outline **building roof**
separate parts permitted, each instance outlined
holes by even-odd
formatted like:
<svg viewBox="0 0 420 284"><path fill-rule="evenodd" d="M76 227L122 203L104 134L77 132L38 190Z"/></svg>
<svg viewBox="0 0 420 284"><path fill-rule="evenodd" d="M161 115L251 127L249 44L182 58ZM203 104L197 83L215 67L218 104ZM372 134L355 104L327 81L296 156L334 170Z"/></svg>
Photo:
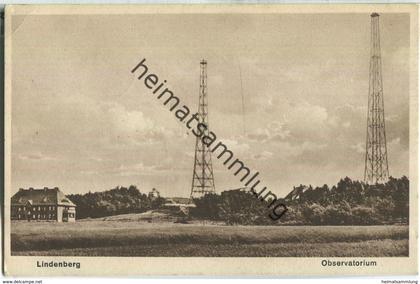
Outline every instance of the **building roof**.
<svg viewBox="0 0 420 284"><path fill-rule="evenodd" d="M63 205L75 207L77 206L67 198L64 193L60 191L56 186L55 188L33 189L34 188L24 189L20 189L16 194L12 196L11 201L11 205L25 205L28 203L32 205Z"/></svg>
<svg viewBox="0 0 420 284"><path fill-rule="evenodd" d="M191 204L177 203L165 203L164 206L167 207L196 207L196 205L195 204Z"/></svg>
<svg viewBox="0 0 420 284"><path fill-rule="evenodd" d="M167 203L180 204L189 204L190 202L190 198L180 197L170 197L166 198L166 200Z"/></svg>

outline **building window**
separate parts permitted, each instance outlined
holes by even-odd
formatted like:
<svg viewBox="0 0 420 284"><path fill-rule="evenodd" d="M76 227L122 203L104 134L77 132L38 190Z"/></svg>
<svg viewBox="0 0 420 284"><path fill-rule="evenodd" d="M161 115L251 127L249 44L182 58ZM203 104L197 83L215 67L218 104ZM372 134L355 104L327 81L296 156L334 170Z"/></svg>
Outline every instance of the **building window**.
<svg viewBox="0 0 420 284"><path fill-rule="evenodd" d="M33 216L33 219L37 218L36 217L35 213Z"/></svg>

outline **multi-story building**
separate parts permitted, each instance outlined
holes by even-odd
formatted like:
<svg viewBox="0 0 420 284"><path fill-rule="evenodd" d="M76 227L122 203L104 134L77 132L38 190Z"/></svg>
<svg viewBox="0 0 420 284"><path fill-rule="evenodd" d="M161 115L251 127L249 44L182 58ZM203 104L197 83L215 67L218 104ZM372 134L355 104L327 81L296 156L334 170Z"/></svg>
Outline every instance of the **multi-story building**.
<svg viewBox="0 0 420 284"><path fill-rule="evenodd" d="M11 199L11 220L44 221L69 222L74 222L76 215L76 205L69 200L56 186L55 188L33 189L34 188L24 189L20 189Z"/></svg>

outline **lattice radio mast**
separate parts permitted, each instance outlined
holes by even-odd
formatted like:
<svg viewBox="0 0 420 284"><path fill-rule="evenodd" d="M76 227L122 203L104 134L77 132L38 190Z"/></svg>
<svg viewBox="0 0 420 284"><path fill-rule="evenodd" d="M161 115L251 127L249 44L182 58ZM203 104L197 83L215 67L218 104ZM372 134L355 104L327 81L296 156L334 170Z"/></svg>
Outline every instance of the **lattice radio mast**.
<svg viewBox="0 0 420 284"><path fill-rule="evenodd" d="M193 173L191 193L191 199L204 196L206 194L211 193L215 193L215 189L211 155L210 149L202 143L201 137L197 137L196 141ZM208 110L207 87L207 62L203 59L200 63L200 88L199 93L198 122L206 125L207 127L203 135L208 135L209 131L208 122Z"/></svg>
<svg viewBox="0 0 420 284"><path fill-rule="evenodd" d="M370 184L387 182L389 176L387 152L385 125L384 103L382 79L381 53L380 46L379 19L379 14L373 13L371 16L371 53L370 62L369 85L367 124L366 149L365 160L365 167L364 178L365 182Z"/></svg>

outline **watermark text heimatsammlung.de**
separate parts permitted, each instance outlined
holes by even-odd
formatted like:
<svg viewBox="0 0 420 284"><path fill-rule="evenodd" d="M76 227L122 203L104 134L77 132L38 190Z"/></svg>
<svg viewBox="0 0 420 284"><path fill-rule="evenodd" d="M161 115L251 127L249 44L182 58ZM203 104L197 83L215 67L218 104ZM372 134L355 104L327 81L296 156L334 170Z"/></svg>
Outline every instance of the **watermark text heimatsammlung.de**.
<svg viewBox="0 0 420 284"><path fill-rule="evenodd" d="M229 170L233 170L235 176L239 175L241 181L246 187L250 187L250 191L261 201L268 201L268 207L270 210L269 217L273 220L278 220L286 213L287 207L279 200L275 194L267 190L266 186L262 187L257 193L257 186L262 182L257 178L259 171L251 175L251 170L240 160L234 157L234 153L222 142L217 140L217 136L213 131L208 131L208 135L204 135L208 128L206 124L199 122L198 113L191 113L190 108L181 102L180 98L174 94L171 90L166 87L166 80L161 81L157 75L150 72L149 68L146 64L146 60L144 57L130 72L136 76L138 80L143 80L145 87L149 89L152 95L156 96L157 99L162 101L164 106L168 107L170 112L173 112L175 116L180 122L185 124L188 129L197 137L201 139L202 143L208 147L210 151L218 153L217 158L224 159L223 163Z"/></svg>

